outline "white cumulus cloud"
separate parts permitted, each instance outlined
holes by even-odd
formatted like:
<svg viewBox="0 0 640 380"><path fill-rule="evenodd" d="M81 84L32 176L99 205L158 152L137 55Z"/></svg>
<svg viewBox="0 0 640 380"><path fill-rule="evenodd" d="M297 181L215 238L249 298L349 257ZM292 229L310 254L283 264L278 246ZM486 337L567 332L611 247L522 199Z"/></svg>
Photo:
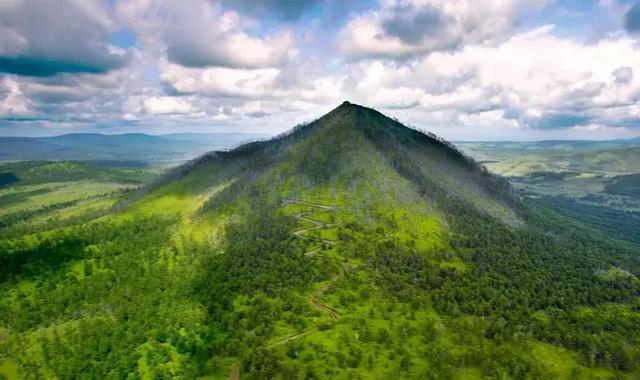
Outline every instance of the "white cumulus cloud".
<svg viewBox="0 0 640 380"><path fill-rule="evenodd" d="M164 96L160 97L150 97L144 101L144 108L148 113L155 114L187 114L194 113L196 110L194 106L181 98Z"/></svg>

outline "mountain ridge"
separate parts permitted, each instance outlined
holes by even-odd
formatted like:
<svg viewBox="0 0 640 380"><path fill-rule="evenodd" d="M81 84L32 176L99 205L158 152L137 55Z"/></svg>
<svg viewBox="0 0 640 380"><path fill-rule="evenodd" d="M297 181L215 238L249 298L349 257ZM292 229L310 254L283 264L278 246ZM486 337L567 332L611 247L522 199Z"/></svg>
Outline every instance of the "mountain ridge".
<svg viewBox="0 0 640 380"><path fill-rule="evenodd" d="M195 172L206 172L206 167L210 165L218 169L230 162L236 169L224 176L234 177L236 182L229 191L239 195L238 187L257 181L262 177L269 179L269 171L277 176L270 185L280 197L297 196L294 192L319 186L328 186L337 189L362 184L369 187L369 179L379 177L378 173L371 172L373 167L379 168L395 178L412 184L413 192L424 198L425 194L430 193L434 201L447 203L446 198L451 197L467 203L514 226L522 224L515 210L520 201L506 180L491 174L485 168L444 140L437 137L405 126L375 110L348 102L343 103L315 121L297 126L287 132L270 139L248 143L230 150L210 152L175 168L150 186L139 193L137 197ZM370 166L358 164L363 159L376 162ZM283 190L282 182L289 182L290 190ZM220 194L216 194L208 203L215 203Z"/></svg>
<svg viewBox="0 0 640 380"><path fill-rule="evenodd" d="M0 137L0 157L3 161L34 160L133 160L156 161L184 161L214 148L229 148L252 138L257 138L262 135L243 134L163 135L158 136L140 133L115 134L85 133L74 133L49 137Z"/></svg>

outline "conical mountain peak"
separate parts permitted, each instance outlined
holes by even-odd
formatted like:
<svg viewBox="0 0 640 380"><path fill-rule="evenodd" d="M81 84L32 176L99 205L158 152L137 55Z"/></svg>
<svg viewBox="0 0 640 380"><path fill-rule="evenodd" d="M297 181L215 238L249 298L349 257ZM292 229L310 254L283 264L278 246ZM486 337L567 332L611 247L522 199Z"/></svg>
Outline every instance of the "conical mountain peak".
<svg viewBox="0 0 640 380"><path fill-rule="evenodd" d="M229 171L228 178L247 186L256 181L270 182L270 186L279 193L295 191L308 191L316 187L330 188L342 192L349 188L395 187L397 181L408 181L422 197L428 195L434 200L456 199L504 219L504 214L513 220L517 219L510 210L515 200L511 187L503 180L492 175L449 143L432 134L428 134L405 126L399 122L373 109L346 101L314 122L297 126L288 132L268 140L245 144L230 151L210 153L176 170L171 178L181 177L193 172L207 172L197 169L213 164L218 170Z"/></svg>

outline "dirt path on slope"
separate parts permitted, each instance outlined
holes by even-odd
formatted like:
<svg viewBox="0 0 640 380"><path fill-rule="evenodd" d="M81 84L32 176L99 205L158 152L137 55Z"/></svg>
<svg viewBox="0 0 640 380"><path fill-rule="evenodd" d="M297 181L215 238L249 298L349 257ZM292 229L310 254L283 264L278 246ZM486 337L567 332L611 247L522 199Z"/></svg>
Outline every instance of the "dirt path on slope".
<svg viewBox="0 0 640 380"><path fill-rule="evenodd" d="M322 209L328 210L332 210L334 211L340 209L336 206L332 205L325 205L312 202L304 200L299 198L293 197L294 198L289 198L285 200L285 204L293 204L297 203L298 204L305 205Z"/></svg>
<svg viewBox="0 0 640 380"><path fill-rule="evenodd" d="M232 365L230 370L229 379L230 380L239 380L240 378L240 368L241 370L240 363L238 362L233 364Z"/></svg>
<svg viewBox="0 0 640 380"><path fill-rule="evenodd" d="M318 300L330 287L336 281L343 276L344 272L342 270L341 272L320 286L308 299L309 304L314 308L327 315L336 322L342 318L341 314L335 309L323 303ZM300 332L283 338L267 346L269 348L288 343L289 342L302 337L317 330L317 328L310 328Z"/></svg>
<svg viewBox="0 0 640 380"><path fill-rule="evenodd" d="M337 310L323 303L318 300L330 287L334 283L344 275L344 271L341 272L325 283L317 290L312 295L309 299L309 303L314 307L320 311L328 315L335 321L339 321L342 317Z"/></svg>
<svg viewBox="0 0 640 380"><path fill-rule="evenodd" d="M297 237L303 239L319 241L324 247L315 248L305 253L306 256L313 256L324 248L328 248L336 244L336 241L312 236L304 235L313 230L330 228L336 225L307 217L315 212L313 211L305 211L294 214L295 218L312 223L314 226L297 230L292 233ZM321 302L319 299L335 282L341 278L349 267L345 264L339 273L324 283L315 291L310 296L308 300L310 306L327 315L335 322L339 321L342 317L340 313L335 309ZM323 205L295 198L291 198L285 201L285 204L293 204L295 203L320 209L324 211L337 211L338 207L330 205ZM298 333L287 336L267 346L269 348L285 344L314 332L318 328L310 328ZM241 366L240 362L232 364L229 376L229 380L239 380Z"/></svg>
<svg viewBox="0 0 640 380"><path fill-rule="evenodd" d="M339 321L342 317L337 310L319 301L319 299L330 287L335 282L344 275L344 271L342 271L320 286L308 299L309 304L314 308L327 315L335 321ZM307 217L315 212L313 211L304 211L294 215L297 219L306 221L315 225L312 227L300 229L294 232L294 235L302 239L316 240L321 242L326 247L335 245L335 241L328 239L324 239L313 236L305 236L307 232L319 229L324 229L332 227L336 225ZM324 210L334 211L338 209L336 206L328 205L323 205L294 198L290 198L286 203L296 203ZM299 333L286 337L271 344L269 347L273 347L279 345L284 344L306 335L316 329L308 329ZM304 254L307 256L313 256L323 248L321 247L309 251Z"/></svg>
<svg viewBox="0 0 640 380"><path fill-rule="evenodd" d="M336 244L334 240L305 235L309 232L316 230L331 228L336 225L331 223L326 223L322 221L307 217L315 212L311 211L305 211L293 215L297 219L311 223L313 227L304 228L294 231L293 234L297 237L302 239L319 241L323 247L313 249L305 253L306 256L313 256L323 248L328 248ZM325 210L337 210L331 206L324 206L310 203L305 201L305 205L321 208Z"/></svg>

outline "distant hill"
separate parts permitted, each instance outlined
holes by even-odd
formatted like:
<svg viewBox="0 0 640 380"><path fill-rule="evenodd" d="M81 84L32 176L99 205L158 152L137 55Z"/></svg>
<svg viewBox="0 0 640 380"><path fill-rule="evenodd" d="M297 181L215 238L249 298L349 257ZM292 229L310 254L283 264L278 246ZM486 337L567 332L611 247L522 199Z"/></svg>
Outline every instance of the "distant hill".
<svg viewBox="0 0 640 380"><path fill-rule="evenodd" d="M627 175L613 177L610 181L605 187L605 191L609 193L616 194L625 195L636 198L640 198L640 174L633 174Z"/></svg>
<svg viewBox="0 0 640 380"><path fill-rule="evenodd" d="M138 162L131 163L124 161L107 162L99 161L90 163L81 161L23 161L0 164L0 188L4 185L31 185L45 183L70 182L84 180L92 180L100 182L110 182L139 184L149 180L153 174L147 173L141 176L141 171L134 171L120 170L120 162L124 163L133 168L139 168Z"/></svg>
<svg viewBox="0 0 640 380"><path fill-rule="evenodd" d="M160 137L170 140L183 141L200 141L204 140L209 141L232 141L236 142L238 141L247 142L247 140L255 140L259 138L265 138L269 136L265 134L237 133L231 133L174 133L161 135Z"/></svg>
<svg viewBox="0 0 640 380"><path fill-rule="evenodd" d="M611 140L552 140L530 141L498 141L456 142L456 144L462 147L472 149L499 150L506 151L510 150L530 153L534 153L539 151L566 152L577 152L628 148L633 147L638 147L640 144L640 137L636 138Z"/></svg>
<svg viewBox="0 0 640 380"><path fill-rule="evenodd" d="M47 160L131 160L177 162L189 159L208 151L220 149L226 149L248 140L253 140L263 137L262 135L233 133L215 134L177 134L157 136L135 133L112 135L107 135L95 133L77 133L51 137L0 137L0 161Z"/></svg>
<svg viewBox="0 0 640 380"><path fill-rule="evenodd" d="M463 151L486 165L488 169L497 174L510 177L519 176L525 176L531 173L544 171L553 172L571 171L576 172L596 172L614 175L640 172L640 139L629 139L625 140L595 141L562 141L508 142L462 142L456 143Z"/></svg>

